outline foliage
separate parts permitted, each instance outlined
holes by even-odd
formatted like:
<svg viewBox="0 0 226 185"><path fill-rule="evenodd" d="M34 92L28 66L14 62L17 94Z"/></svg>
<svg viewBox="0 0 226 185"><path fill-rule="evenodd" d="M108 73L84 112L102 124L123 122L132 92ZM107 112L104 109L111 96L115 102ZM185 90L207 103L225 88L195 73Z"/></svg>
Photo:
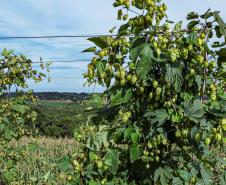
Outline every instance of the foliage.
<svg viewBox="0 0 226 185"><path fill-rule="evenodd" d="M95 56L89 65L87 74L84 74L89 83L98 83L107 87L105 94L109 99L103 110L99 111L99 116L104 115L105 120L99 121L95 127L87 125L74 135L81 146L74 158L73 164L77 174L74 178L74 183L94 185L103 184L209 184L226 184L225 163L223 156L223 134L225 127L226 108L225 106L226 98L224 90L226 52L224 38L226 39L226 25L220 17L217 11L213 12L209 10L203 15L192 12L187 15L187 28L182 29L182 22L174 23L168 20L166 14L167 6L159 0L116 0L113 6L118 7L118 20L124 19L125 23L119 29L116 37L112 36L97 37L88 39L97 46L90 48L84 52L93 52ZM136 16L129 18L128 11L134 12ZM216 150L218 155L213 155L212 149Z"/></svg>
<svg viewBox="0 0 226 185"><path fill-rule="evenodd" d="M70 163L70 159L68 156L78 147L74 140L75 139L61 138L54 138L40 137L36 138L28 137L24 137L17 141L14 140L9 143L7 147L10 152L10 156L15 162L10 170L11 171L6 171L2 174L10 181L10 184L19 185L26 184L35 185L52 184L61 185L65 185L72 177L70 171L73 169ZM3 168L2 163L0 163L0 168ZM12 162L9 159L8 163Z"/></svg>
<svg viewBox="0 0 226 185"><path fill-rule="evenodd" d="M0 169L0 174L3 173L3 181L10 183L6 177L10 177L14 171L10 171L15 161L10 157L10 151L6 149L7 143L14 139L18 139L27 133L24 129L24 124L27 120L32 123L36 118L36 113L31 110L28 104L28 100L34 101L35 99L31 94L31 92L26 93L22 93L18 91L19 88L27 88L27 79L33 80L36 82L42 81L41 80L44 75L43 73L39 73L35 70L32 69L32 61L28 59L22 55L16 55L11 51L4 49L1 54L2 56L0 60L0 149L1 153L0 158L0 163L5 167ZM16 88L17 90L17 96L13 98L2 96L5 92L9 95L12 86ZM44 68L43 64L40 66Z"/></svg>
<svg viewBox="0 0 226 185"><path fill-rule="evenodd" d="M85 124L88 117L95 113L93 112L86 112L86 109L94 105L95 102L92 99L92 102L87 101L81 102L54 101L49 101L43 100L32 104L31 109L37 113L37 118L35 122L36 123L30 124L31 123L26 123L27 128L37 135L43 136L56 137L73 137L74 130L80 126Z"/></svg>

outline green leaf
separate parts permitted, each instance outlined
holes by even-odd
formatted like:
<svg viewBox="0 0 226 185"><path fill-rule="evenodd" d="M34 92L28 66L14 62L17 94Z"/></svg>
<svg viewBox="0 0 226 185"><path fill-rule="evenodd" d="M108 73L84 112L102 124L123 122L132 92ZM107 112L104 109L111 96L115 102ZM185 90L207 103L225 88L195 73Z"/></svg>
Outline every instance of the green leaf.
<svg viewBox="0 0 226 185"><path fill-rule="evenodd" d="M99 78L101 78L101 75L104 71L104 63L102 61L98 60L97 59L96 64L97 70Z"/></svg>
<svg viewBox="0 0 226 185"><path fill-rule="evenodd" d="M191 138L194 139L195 135L198 131L198 127L196 126L194 126L191 130Z"/></svg>
<svg viewBox="0 0 226 185"><path fill-rule="evenodd" d="M200 16L198 14L194 12L190 12L187 16L187 18L186 16L187 20L190 20L198 18Z"/></svg>
<svg viewBox="0 0 226 185"><path fill-rule="evenodd" d="M149 72L151 71L152 67L152 62L153 52L150 45L148 44L144 44L144 47L141 53L141 60L137 63L137 67L136 72L138 76L139 80L146 79Z"/></svg>
<svg viewBox="0 0 226 185"><path fill-rule="evenodd" d="M88 40L94 43L94 44L102 49L103 49L109 46L109 42L111 37L109 36L102 36L98 37L88 38Z"/></svg>
<svg viewBox="0 0 226 185"><path fill-rule="evenodd" d="M210 12L210 7L204 14L200 16L202 18L206 20L215 14L212 13L214 12Z"/></svg>
<svg viewBox="0 0 226 185"><path fill-rule="evenodd" d="M129 128L124 129L124 139L125 141L131 138L130 137L130 136L134 129L131 127L127 127Z"/></svg>
<svg viewBox="0 0 226 185"><path fill-rule="evenodd" d="M70 158L67 156L65 156L61 158L58 162L58 166L61 171L65 172L71 168Z"/></svg>
<svg viewBox="0 0 226 185"><path fill-rule="evenodd" d="M221 57L222 57L226 58L226 48L221 48L218 52L217 50L217 54Z"/></svg>
<svg viewBox="0 0 226 185"><path fill-rule="evenodd" d="M140 149L138 145L132 144L134 145L130 146L130 158L131 162L133 162L139 159L140 157L140 153L141 155Z"/></svg>
<svg viewBox="0 0 226 185"><path fill-rule="evenodd" d="M129 24L125 24L121 26L120 27L118 31L118 36L122 36L127 35L129 34L128 30L129 26Z"/></svg>
<svg viewBox="0 0 226 185"><path fill-rule="evenodd" d="M115 26L108 31L112 34L116 28L116 26Z"/></svg>
<svg viewBox="0 0 226 185"><path fill-rule="evenodd" d="M220 38L223 36L221 30L220 26L216 25L218 26L215 26L215 29L216 35L219 39Z"/></svg>
<svg viewBox="0 0 226 185"><path fill-rule="evenodd" d="M130 53L130 57L132 60L136 62L139 56L142 54L145 47L147 45L144 38L142 38L138 37L134 39L131 44Z"/></svg>
<svg viewBox="0 0 226 185"><path fill-rule="evenodd" d="M130 89L125 89L121 88L123 89L116 90L116 92L113 92L116 94L112 94L111 99L111 104L114 105L118 105L126 103L130 101L132 96L132 90Z"/></svg>
<svg viewBox="0 0 226 185"><path fill-rule="evenodd" d="M190 33L186 39L186 43L191 44L195 44L196 36L197 35L193 32L191 33Z"/></svg>
<svg viewBox="0 0 226 185"><path fill-rule="evenodd" d="M172 185L183 185L183 184L182 180L178 177L174 177L172 183Z"/></svg>
<svg viewBox="0 0 226 185"><path fill-rule="evenodd" d="M131 139L133 143L133 144L137 144L139 138L139 134L137 133L132 133L131 135Z"/></svg>
<svg viewBox="0 0 226 185"><path fill-rule="evenodd" d="M95 150L99 151L101 148L103 146L107 148L109 145L109 143L107 139L108 133L107 131L100 131L98 132L92 137L87 140L87 142L86 146L91 149L94 150Z"/></svg>
<svg viewBox="0 0 226 185"><path fill-rule="evenodd" d="M82 51L82 53L89 52L95 53L97 49L96 47L90 47Z"/></svg>
<svg viewBox="0 0 226 185"><path fill-rule="evenodd" d="M168 185L169 183L169 179L166 178L163 173L162 173L160 177L160 179L161 185Z"/></svg>
<svg viewBox="0 0 226 185"><path fill-rule="evenodd" d="M196 83L198 87L198 90L202 89L201 88L202 83L203 85L202 79L200 75L196 75L195 80Z"/></svg>
<svg viewBox="0 0 226 185"><path fill-rule="evenodd" d="M184 170L177 170L177 172L179 175L185 182L189 182L191 178L191 177L190 173Z"/></svg>
<svg viewBox="0 0 226 185"><path fill-rule="evenodd" d="M194 20L190 22L189 22L187 26L188 29L190 30L196 26L199 22L200 21Z"/></svg>
<svg viewBox="0 0 226 185"><path fill-rule="evenodd" d="M215 19L219 25L220 28L221 29L217 30L221 32L216 34L219 36L222 34L223 36L224 34L225 40L226 43L226 24L220 16L218 11L215 11L213 14ZM216 27L215 30L217 33Z"/></svg>
<svg viewBox="0 0 226 185"><path fill-rule="evenodd" d="M112 172L116 172L118 168L119 162L119 152L115 149L112 149L108 150L108 152L106 156L105 164L111 167Z"/></svg>
<svg viewBox="0 0 226 185"><path fill-rule="evenodd" d="M181 30L182 28L182 21L179 22L175 25L174 30L176 32Z"/></svg>
<svg viewBox="0 0 226 185"><path fill-rule="evenodd" d="M201 167L200 172L205 185L209 185L210 183L210 177L208 173L207 173L203 167Z"/></svg>
<svg viewBox="0 0 226 185"><path fill-rule="evenodd" d="M27 106L18 104L15 104L12 108L13 110L22 114L24 114L26 112Z"/></svg>
<svg viewBox="0 0 226 185"><path fill-rule="evenodd" d="M167 70L165 76L165 80L171 84L172 85L174 85L175 90L180 93L183 80L182 71L182 66L179 64L169 64L165 67L167 67Z"/></svg>
<svg viewBox="0 0 226 185"><path fill-rule="evenodd" d="M157 182L160 177L161 174L163 169L161 168L163 167L159 167L159 168L155 170L154 175L154 182Z"/></svg>
<svg viewBox="0 0 226 185"><path fill-rule="evenodd" d="M162 124L166 122L165 121L169 119L169 115L165 109L158 109L154 111L149 113L150 114L145 115L148 116L154 117L151 119L152 123L158 123L158 126L164 125Z"/></svg>
<svg viewBox="0 0 226 185"><path fill-rule="evenodd" d="M197 123L198 123L203 116L205 112L204 111L203 106L200 100L195 100L193 103L192 100L189 100L184 103L184 110L185 116L186 116L190 119Z"/></svg>

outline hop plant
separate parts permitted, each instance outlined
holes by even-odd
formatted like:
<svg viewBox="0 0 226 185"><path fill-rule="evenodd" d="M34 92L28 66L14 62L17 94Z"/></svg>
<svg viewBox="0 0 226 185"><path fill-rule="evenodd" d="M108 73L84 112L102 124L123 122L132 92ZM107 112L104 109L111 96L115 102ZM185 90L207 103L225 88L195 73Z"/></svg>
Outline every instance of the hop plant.
<svg viewBox="0 0 226 185"><path fill-rule="evenodd" d="M224 176L222 157L213 154L215 149L219 154L223 141L224 125L222 121L226 114L224 106L226 101L224 89L225 61L225 43L221 43L221 39L226 36L222 31L226 25L220 17L218 12L213 12L209 10L202 15L192 12L187 15L187 28L182 28L182 21L174 25L167 20L166 12L167 6L160 0L134 0L130 1L116 0L113 7L119 7L118 16L121 20L125 14L127 22L119 28L117 36L104 36L89 40L97 44L94 53L96 62L92 69L94 74L90 81L104 85L108 88L104 93L108 98L108 107L99 112L98 117L103 118L102 122L96 123L98 130L90 135L86 132L80 141L88 160L84 164L84 173L77 176L85 183L142 184L193 184L207 181L203 174L208 174L208 183L218 184ZM101 165L95 166L88 156L94 152L102 159ZM113 83L109 85L102 74L108 73L110 64L112 73L109 77ZM140 12L129 18L126 11ZM108 51L104 54L99 54L103 51Z"/></svg>

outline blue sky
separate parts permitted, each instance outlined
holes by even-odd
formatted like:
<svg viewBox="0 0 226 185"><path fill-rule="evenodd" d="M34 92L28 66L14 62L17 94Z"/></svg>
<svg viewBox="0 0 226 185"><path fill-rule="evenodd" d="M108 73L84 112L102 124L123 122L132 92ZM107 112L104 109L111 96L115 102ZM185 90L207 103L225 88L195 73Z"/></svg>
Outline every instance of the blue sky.
<svg viewBox="0 0 226 185"><path fill-rule="evenodd" d="M112 7L113 0L9 0L0 0L0 36L30 36L53 35L98 34L107 34L109 29L120 24L121 23L116 20L117 10ZM24 40L0 40L0 47L1 49L5 47L16 51L16 52L25 54L33 60L36 61L41 57L45 60L61 60L90 59L92 56L80 52L91 45L85 38L62 38L60 39L42 39L36 40L32 39ZM51 65L50 77L55 78L49 84L47 80L37 85L30 83L30 88L36 91L90 92L94 89L87 87L83 87L84 80L82 79L82 75L86 70L88 62L78 62L74 63L55 63ZM164 0L168 5L168 11L169 19L177 21L181 20L185 20L186 14L191 11L195 11L201 13L206 11L209 7L214 10L220 10L224 20L226 20L226 0ZM104 89L99 87L95 91L101 91ZM58 78L74 78L63 80Z"/></svg>

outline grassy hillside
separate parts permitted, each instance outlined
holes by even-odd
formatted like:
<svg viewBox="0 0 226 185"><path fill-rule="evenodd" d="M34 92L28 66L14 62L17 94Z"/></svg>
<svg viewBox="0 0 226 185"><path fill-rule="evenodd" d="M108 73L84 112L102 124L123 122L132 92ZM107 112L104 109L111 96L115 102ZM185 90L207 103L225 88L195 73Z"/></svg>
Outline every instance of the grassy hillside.
<svg viewBox="0 0 226 185"><path fill-rule="evenodd" d="M65 136L69 137L73 136L73 130L80 125L86 123L88 117L91 115L90 112L85 112L85 108L86 110L90 105L90 104L83 102L61 101L52 101L42 100L32 105L33 108L37 113L38 114L36 123L35 128L38 129L38 134L47 136L56 137L65 137Z"/></svg>

